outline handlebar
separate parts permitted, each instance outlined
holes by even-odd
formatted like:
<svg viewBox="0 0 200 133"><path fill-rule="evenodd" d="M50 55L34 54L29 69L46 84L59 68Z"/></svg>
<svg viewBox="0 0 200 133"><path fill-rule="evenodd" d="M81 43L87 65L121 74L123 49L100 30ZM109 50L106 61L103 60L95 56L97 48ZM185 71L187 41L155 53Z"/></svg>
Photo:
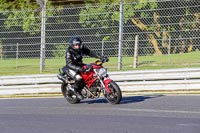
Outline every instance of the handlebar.
<svg viewBox="0 0 200 133"><path fill-rule="evenodd" d="M93 65L94 64L98 66L102 66L102 64L109 61L108 57L106 56L100 59L101 60L96 60L95 63L86 64L83 68L87 69L86 70L85 72L87 73L88 72L92 69Z"/></svg>
<svg viewBox="0 0 200 133"><path fill-rule="evenodd" d="M107 56L104 56L99 60L103 63L110 61L109 60Z"/></svg>

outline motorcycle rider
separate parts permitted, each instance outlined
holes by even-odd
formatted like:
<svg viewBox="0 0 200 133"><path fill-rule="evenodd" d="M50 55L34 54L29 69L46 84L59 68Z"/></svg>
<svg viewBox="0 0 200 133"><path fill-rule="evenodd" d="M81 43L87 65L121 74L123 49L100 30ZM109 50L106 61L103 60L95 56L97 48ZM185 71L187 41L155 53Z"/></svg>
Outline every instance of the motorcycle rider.
<svg viewBox="0 0 200 133"><path fill-rule="evenodd" d="M83 66L85 65L82 61L83 55L87 55L91 57L99 58L100 59L104 59L108 60L108 58L100 55L86 47L86 46L82 44L82 42L81 38L77 37L72 37L69 41L69 46L66 50L66 57L65 55L66 61L66 66L65 68L70 77L72 77L75 81L74 87L74 91L79 99L83 99L83 97L81 93L82 87L83 89L84 84L83 80L80 74L80 72L84 72L88 69L84 69Z"/></svg>

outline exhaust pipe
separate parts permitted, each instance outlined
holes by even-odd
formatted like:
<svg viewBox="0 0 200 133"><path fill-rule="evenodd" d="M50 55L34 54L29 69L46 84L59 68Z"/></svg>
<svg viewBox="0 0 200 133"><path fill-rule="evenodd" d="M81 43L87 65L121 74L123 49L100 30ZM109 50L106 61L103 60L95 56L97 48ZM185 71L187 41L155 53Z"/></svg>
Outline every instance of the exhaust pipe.
<svg viewBox="0 0 200 133"><path fill-rule="evenodd" d="M66 82L66 79L62 76L59 74L57 76L58 79L64 82Z"/></svg>

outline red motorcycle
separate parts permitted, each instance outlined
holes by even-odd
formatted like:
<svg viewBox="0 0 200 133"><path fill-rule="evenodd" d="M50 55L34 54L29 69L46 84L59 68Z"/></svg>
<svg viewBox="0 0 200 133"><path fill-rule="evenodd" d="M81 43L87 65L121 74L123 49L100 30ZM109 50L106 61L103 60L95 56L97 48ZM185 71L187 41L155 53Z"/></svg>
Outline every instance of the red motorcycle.
<svg viewBox="0 0 200 133"><path fill-rule="evenodd" d="M103 63L107 62L103 60L98 60L94 63L91 63L84 66L82 66L88 70L85 72L81 72L81 76L82 76L84 82L84 86L81 92L84 98L99 98L101 93L102 92L107 101L112 104L119 104L122 98L122 94L120 89L118 85L111 79L110 80L109 76L107 72L107 69L103 67ZM63 95L69 103L73 104L81 102L80 101L80 99L78 99L75 93L73 88L75 81L66 73L64 74L60 72L61 73L57 75L58 79L62 80L61 90Z"/></svg>

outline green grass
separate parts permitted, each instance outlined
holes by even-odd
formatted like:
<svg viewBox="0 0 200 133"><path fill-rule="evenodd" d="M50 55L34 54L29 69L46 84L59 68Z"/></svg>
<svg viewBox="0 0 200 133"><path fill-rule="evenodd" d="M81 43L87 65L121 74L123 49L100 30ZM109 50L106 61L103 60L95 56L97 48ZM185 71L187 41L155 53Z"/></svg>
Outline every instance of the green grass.
<svg viewBox="0 0 200 133"><path fill-rule="evenodd" d="M200 52L196 51L198 52L194 52L182 54L167 55L155 56L139 56L138 59L138 65L139 65L137 69L133 69L133 57L123 57L123 63L122 61L123 66L122 70L134 70L155 69L163 69L174 68L195 67L200 67ZM36 74L40 73L40 67L39 69L40 60L38 59L18 59L17 61L14 59L2 59L4 60L0 60L0 75L8 75L29 74ZM58 72L58 68L60 68L65 65L65 59L63 58L59 58L55 59L46 59L45 62L45 71L42 73L56 73ZM118 58L116 57L109 57L110 61L109 62L104 64L104 66L109 68L109 71L115 71L117 70L118 62ZM96 59L92 58L85 58L84 61L86 63L94 62Z"/></svg>

